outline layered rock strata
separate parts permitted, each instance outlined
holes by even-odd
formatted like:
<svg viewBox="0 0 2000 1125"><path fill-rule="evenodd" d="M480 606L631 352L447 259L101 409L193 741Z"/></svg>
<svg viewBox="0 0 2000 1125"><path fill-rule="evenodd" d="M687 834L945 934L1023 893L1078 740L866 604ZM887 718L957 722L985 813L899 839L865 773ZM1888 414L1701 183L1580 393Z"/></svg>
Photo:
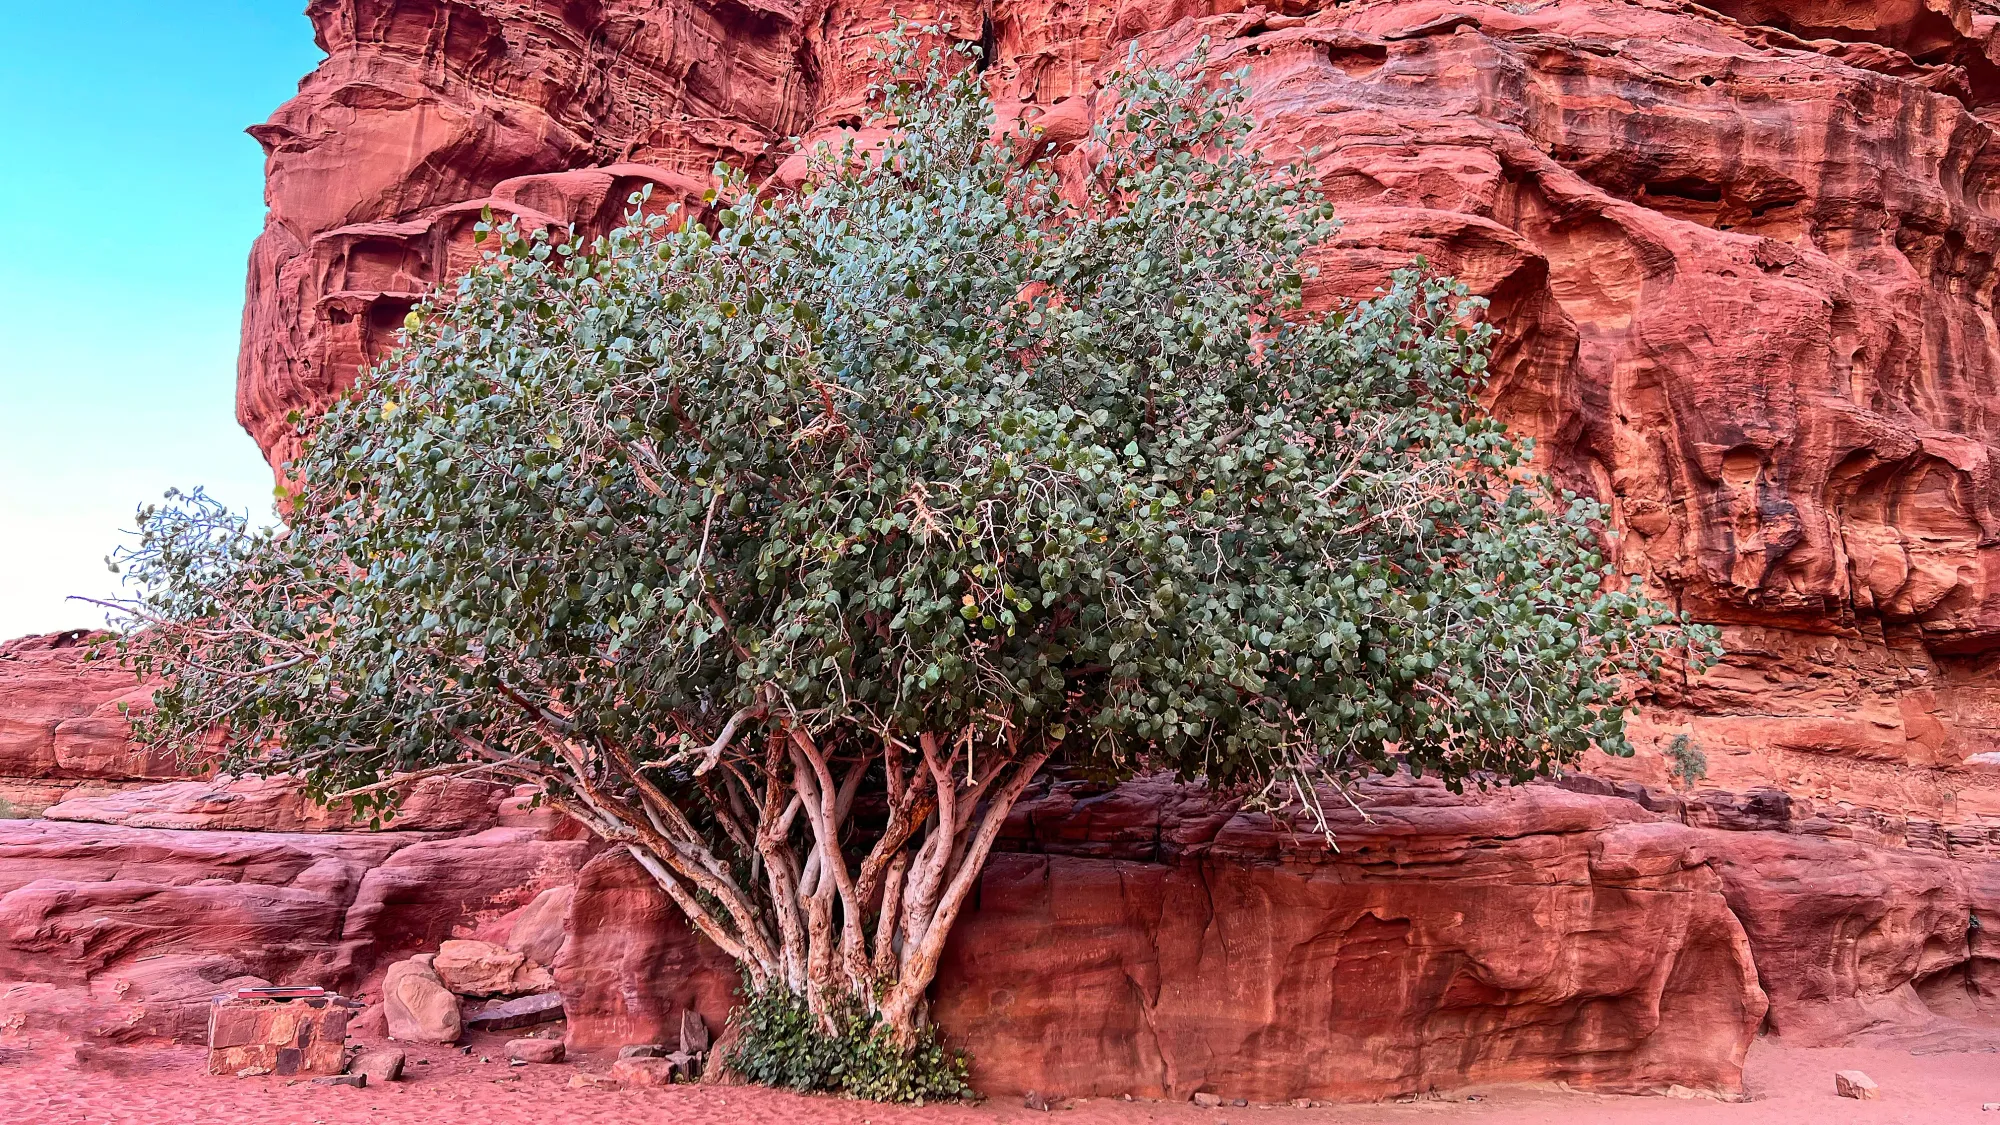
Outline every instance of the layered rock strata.
<svg viewBox="0 0 2000 1125"><path fill-rule="evenodd" d="M1340 850L1182 787L1149 778L1102 792L1064 783L1022 803L954 936L935 993L935 1017L971 1055L982 1091L1248 1098L1376 1098L1486 1082L1561 1080L1585 1088L1658 1092L1675 1085L1724 1093L1739 1089L1743 1051L1760 1030L1806 1045L1864 1042L1932 1050L1985 1050L2000 1045L2000 949L1981 920L2000 917L2000 864L1724 819L1699 828L1629 797L1575 794L1550 785L1458 799L1429 784L1371 786L1368 820L1337 817ZM713 1022L728 1012L729 962L695 937L632 863L607 852L587 866L573 901L570 938L556 967L577 1045L652 1041L671 1032L676 1011L693 1007Z"/></svg>
<svg viewBox="0 0 2000 1125"><path fill-rule="evenodd" d="M103 795L164 778L181 777L184 767L174 756L132 743L126 709L147 703L152 690L112 660L89 660L95 633L78 630L26 637L0 643L0 816L39 815L45 808L71 796Z"/></svg>
<svg viewBox="0 0 2000 1125"><path fill-rule="evenodd" d="M430 838L421 833L313 833L151 829L24 819L0 822L0 1031L47 1028L121 1042L173 1039L196 1041L205 1032L208 1000L235 987L277 983L357 990L392 958L497 924L549 886L572 883L596 845L552 838L541 828L499 827L465 836Z"/></svg>
<svg viewBox="0 0 2000 1125"><path fill-rule="evenodd" d="M936 989L935 1018L974 1061L974 1083L984 1092L1058 1091L1071 1096L1135 1095L1183 1100L1200 1091L1255 1100L1380 1097L1489 1082L1556 1079L1605 1090L1740 1089L1742 1058L1766 1011L1750 947L1692 830L1658 821L1631 803L1539 787L1461 801L1432 786L1383 787L1371 807L1372 823L1342 816L1337 854L1312 837L1208 801L1198 792L1153 779L1092 796L1066 785L1022 804L953 937ZM575 899L571 942L557 966L576 1044L597 1045L653 1039L671 1031L673 1012L692 1005L713 1022L727 1013L729 964L696 940L634 866L608 852L588 867Z"/></svg>

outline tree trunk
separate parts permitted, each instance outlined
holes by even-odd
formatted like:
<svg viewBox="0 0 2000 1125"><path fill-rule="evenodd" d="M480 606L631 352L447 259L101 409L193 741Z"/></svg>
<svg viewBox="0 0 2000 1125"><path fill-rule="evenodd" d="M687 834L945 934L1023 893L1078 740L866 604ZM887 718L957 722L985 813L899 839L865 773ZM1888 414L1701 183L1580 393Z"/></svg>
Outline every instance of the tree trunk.
<svg viewBox="0 0 2000 1125"><path fill-rule="evenodd" d="M1050 755L1047 748L1025 753L1012 733L978 762L973 731L952 740L921 735L921 754L905 755L901 744L886 739L878 759L845 753L838 774L824 747L803 730L775 723L761 752L717 762L728 782L702 784L728 839L711 840L638 765L613 748L593 755L573 742L558 778L574 797L559 797L556 804L605 839L625 847L702 933L740 963L753 988L784 987L801 998L827 1035L837 1034L842 1010L873 1012L896 1045L913 1049L927 1024L926 994L937 973L945 942L1019 796ZM842 847L849 812L864 775L879 765L887 780L889 820L857 868ZM715 855L713 846L732 847L749 867L750 879Z"/></svg>

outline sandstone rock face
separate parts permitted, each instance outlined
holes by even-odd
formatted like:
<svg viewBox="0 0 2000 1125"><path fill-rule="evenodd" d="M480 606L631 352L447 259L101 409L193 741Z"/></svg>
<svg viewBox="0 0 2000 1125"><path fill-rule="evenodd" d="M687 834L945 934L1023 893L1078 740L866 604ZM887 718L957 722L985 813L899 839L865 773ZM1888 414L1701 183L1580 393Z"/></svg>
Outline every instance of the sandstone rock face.
<svg viewBox="0 0 2000 1125"><path fill-rule="evenodd" d="M1607 1089L1734 1088L1743 1045L1769 1002L1771 1028L1806 1042L1884 1036L1960 1042L1968 1025L2000 1023L2000 737L1999 338L1991 322L2000 200L2000 8L1989 0L1862 4L1817 0L1304 1L1271 10L1218 1L943 0L926 8L991 46L989 78L1005 112L1035 118L1060 152L1098 111L1098 80L1133 45L1174 60L1208 37L1215 70L1249 67L1260 145L1280 159L1306 151L1349 225L1318 257L1317 305L1360 295L1419 253L1476 287L1502 327L1492 404L1538 443L1551 473L1612 505L1617 563L1726 633L1722 667L1648 699L1637 760L1591 762L1601 793L1538 788L1463 803L1417 787L1383 789L1374 824L1342 824L1343 852L1331 856L1191 793L1142 782L1095 796L1060 786L1021 811L953 945L936 1015L975 1055L984 1089L1343 1097L1530 1076ZM479 210L599 232L649 183L655 206L696 200L718 158L785 180L788 134L825 135L855 121L881 0L750 8L651 0L555 5L476 0L315 0L308 8L329 57L265 126L270 217L251 255L237 410L276 466L297 449L289 412L315 413L388 345L411 302L476 259L469 228ZM0 646L0 796L30 811L59 800L110 824L0 822L0 981L0 1026L60 1016L121 1040L173 1033L219 987L308 969L313 984L351 979L386 957L462 936L550 945L578 1048L667 1039L689 1009L719 1026L737 981L628 858L558 834L515 797L495 829L459 840L150 830L99 793L170 771L129 746L115 703L142 700L121 671L79 663L81 637L64 634ZM1709 790L1667 793L1664 752L1681 735L1707 755ZM191 795L176 814L219 828L237 813ZM574 882L559 942L538 894Z"/></svg>
<svg viewBox="0 0 2000 1125"><path fill-rule="evenodd" d="M398 841L382 837L284 835L272 833L173 833L43 821L0 822L0 979L82 984L124 977L123 967L144 975L166 957L200 964L199 975L213 983L247 975L288 984L318 984L342 971L344 915L371 873L398 849Z"/></svg>
<svg viewBox="0 0 2000 1125"><path fill-rule="evenodd" d="M723 1026L740 982L732 962L709 943L695 940L683 916L639 865L622 851L607 851L592 859L579 874L567 923L569 937L553 967L569 1021L568 1043L575 1049L613 1048L629 1044L671 1042L679 1026L680 1013L691 1008L703 1014L711 1026Z"/></svg>
<svg viewBox="0 0 2000 1125"><path fill-rule="evenodd" d="M1481 1082L1555 1078L1607 1090L1739 1089L1742 1059L1766 1009L1749 946L1690 828L1659 822L1631 803L1535 787L1484 800L1455 801L1433 786L1383 790L1373 825L1343 820L1341 853L1165 782L1146 781L1088 798L1064 788L1022 806L952 939L935 993L934 1017L973 1056L975 1086L987 1094L1133 1095L1184 1099L1199 1088L1259 1101L1373 1097ZM691 1008L718 1024L734 973L680 923L633 865L607 852L586 868L573 905L572 941L559 968L575 1047L670 1040L679 1021L666 1015Z"/></svg>
<svg viewBox="0 0 2000 1125"><path fill-rule="evenodd" d="M949 947L932 1014L974 1056L976 1085L994 1096L1036 1089L1071 1096L1128 1092L1182 1098L1198 1090L1262 1100L1376 1097L1483 1081L1556 1078L1598 1089L1734 1088L1745 1046L1761 1026L1798 1043L1864 1042L1932 1049L1983 1049L2000 1043L2000 945L1986 920L2000 916L2000 862L1828 835L1850 826L1818 817L1785 821L1752 799L1675 802L1658 794L1573 793L1544 784L1482 797L1454 798L1434 786L1400 783L1369 788L1371 822L1339 820L1340 854L1177 786L1146 778L1102 793L1060 784L1018 809ZM692 933L630 860L610 851L591 861L577 887L559 979L566 995L572 1047L671 1041L680 1011L719 1021L735 978L729 963Z"/></svg>
<svg viewBox="0 0 2000 1125"><path fill-rule="evenodd" d="M5 815L36 815L71 793L106 793L141 779L175 777L182 771L171 756L130 743L128 721L118 705L141 706L150 700L151 686L138 684L131 672L110 661L86 661L94 635L80 630L20 638L0 644L0 801L6 801Z"/></svg>
<svg viewBox="0 0 2000 1125"><path fill-rule="evenodd" d="M574 887L566 885L549 889L536 896L513 921L506 943L507 948L540 965L554 965L566 935L565 926L574 897Z"/></svg>
<svg viewBox="0 0 2000 1125"><path fill-rule="evenodd" d="M198 830L303 832L352 831L369 827L368 821L356 822L347 807L332 808L310 800L292 779L283 777L247 777L171 783L96 795L71 797L42 811L51 820L83 821L132 827ZM474 780L432 777L414 784L384 828L400 831L467 831L494 827L506 788Z"/></svg>
<svg viewBox="0 0 2000 1125"><path fill-rule="evenodd" d="M529 960L522 954L493 943L479 940L456 939L443 941L432 962L432 968L446 987L460 996L484 998L538 992L553 987L554 981L547 969Z"/></svg>
<svg viewBox="0 0 2000 1125"><path fill-rule="evenodd" d="M1749 934L1770 1004L1769 1030L1801 1045L1832 1045L1875 1039L2000 1045L2000 1035L1967 1035L1961 1024L2000 1023L2000 945L1985 935L1986 920L2000 915L2000 863L1965 864L1911 850L1873 848L1842 840L1758 832L1708 832L1701 836L1733 909Z"/></svg>
<svg viewBox="0 0 2000 1125"><path fill-rule="evenodd" d="M1530 435L1562 483L1612 504L1620 565L1728 633L1725 666L1655 703L1640 762L1598 765L1662 783L1657 745L1685 733L1707 751L1713 782L1735 791L1764 783L1958 824L2000 816L2000 777L1960 767L1993 746L2000 706L1989 654L2000 649L2000 485L1993 470L2000 343L1990 322L2000 158L1989 123L2000 110L2000 9L1987 0L1861 4L1798 0L1481 2L1477 0L1308 0L1272 10L1225 0L1053 5L1037 0L944 0L925 9L990 46L989 81L1005 111L1036 119L1058 148L1075 142L1096 110L1100 78L1134 44L1167 61L1210 39L1213 71L1249 67L1260 144L1281 160L1317 145L1314 169L1349 225L1322 257L1316 304L1369 293L1387 271L1422 254L1487 295L1504 334L1496 359L1495 408ZM823 135L857 119L872 34L890 18L881 0L750 10L665 0L563 6L363 0L309 8L329 57L257 134L268 150L269 221L252 254L239 381L239 416L277 465L296 448L288 413L312 414L387 346L412 300L474 259L468 228L477 209L601 231L645 182L661 201L690 199L719 158L767 175L785 166L788 134Z"/></svg>
<svg viewBox="0 0 2000 1125"><path fill-rule="evenodd" d="M549 839L539 830L501 827L466 836L410 843L372 870L347 911L345 933L380 958L401 952L437 948L443 941L463 933L481 936L485 924L499 924L505 917L531 902L543 889L575 881L578 872L599 847L591 841Z"/></svg>
<svg viewBox="0 0 2000 1125"><path fill-rule="evenodd" d="M427 947L515 912L549 885L572 881L593 848L576 841L549 841L526 829L497 829L457 839L427 840L413 834L373 834L177 831L40 820L0 821L0 1030L49 1028L125 1042L167 1039L198 1041L205 1032L209 999L234 987L280 983L358 991L388 958Z"/></svg>
<svg viewBox="0 0 2000 1125"><path fill-rule="evenodd" d="M1261 817L1233 815L1185 789L1148 781L1089 798L1060 790L1021 809L1013 839L982 880L978 908L960 921L937 989L936 1019L973 1049L976 1084L993 1094L1052 1089L1074 1097L1122 1093L1181 1100L1199 1089L1256 1101L1372 1097L1485 1082L1557 1078L1585 1088L1657 1092L1673 1084L1725 1092L1739 1089L1741 1060L1766 1008L1750 948L1691 829L1650 819L1634 807L1537 787L1461 803L1430 787L1377 791L1372 824L1343 818L1338 855Z"/></svg>

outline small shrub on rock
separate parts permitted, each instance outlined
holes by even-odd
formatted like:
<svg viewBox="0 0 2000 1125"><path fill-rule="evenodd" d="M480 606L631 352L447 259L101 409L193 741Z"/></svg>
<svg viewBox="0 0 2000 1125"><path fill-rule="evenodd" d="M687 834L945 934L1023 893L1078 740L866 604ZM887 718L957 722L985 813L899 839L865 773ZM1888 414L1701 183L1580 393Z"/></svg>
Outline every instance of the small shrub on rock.
<svg viewBox="0 0 2000 1125"><path fill-rule="evenodd" d="M752 1083L800 1091L842 1094L871 1100L904 1102L949 1100L970 1095L965 1057L946 1050L934 1027L924 1027L913 1046L903 1047L877 1013L849 1000L838 1003L831 1014L834 1030L830 1035L799 994L780 986L745 990L743 1003L731 1017L737 1038L724 1063Z"/></svg>

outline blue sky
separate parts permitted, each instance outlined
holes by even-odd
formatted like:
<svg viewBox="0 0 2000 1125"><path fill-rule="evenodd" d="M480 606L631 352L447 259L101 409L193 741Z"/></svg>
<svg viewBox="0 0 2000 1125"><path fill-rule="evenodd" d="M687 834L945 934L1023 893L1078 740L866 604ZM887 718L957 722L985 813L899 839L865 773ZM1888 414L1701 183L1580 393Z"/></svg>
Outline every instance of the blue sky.
<svg viewBox="0 0 2000 1125"><path fill-rule="evenodd" d="M262 223L261 149L242 129L269 116L320 59L301 0L55 3L0 2L0 205L7 231L0 245L0 638L102 622L102 612L64 599L69 594L103 595L116 587L101 560L131 525L134 508L172 486L204 486L228 504L269 517L270 476L255 446L234 422L234 366L247 251Z"/></svg>

